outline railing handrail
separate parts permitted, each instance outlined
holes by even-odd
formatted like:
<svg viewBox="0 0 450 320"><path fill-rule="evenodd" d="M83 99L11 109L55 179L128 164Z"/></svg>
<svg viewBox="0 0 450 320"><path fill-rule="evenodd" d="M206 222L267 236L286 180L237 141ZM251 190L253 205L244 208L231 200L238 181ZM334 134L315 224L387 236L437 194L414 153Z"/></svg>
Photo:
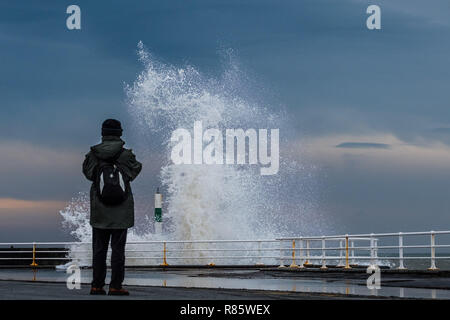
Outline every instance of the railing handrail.
<svg viewBox="0 0 450 320"><path fill-rule="evenodd" d="M354 240L360 240L358 238L367 237L369 241L370 237L386 237L402 235L405 236L419 235L444 234L450 234L450 230L446 230L442 231L433 231L411 232L406 232L384 233L377 233L355 234L334 235L330 236L309 236L289 237L285 237L277 238L277 240L322 240L323 238L328 239L334 239L338 240L345 239L345 237L349 237L349 239Z"/></svg>
<svg viewBox="0 0 450 320"><path fill-rule="evenodd" d="M283 237L272 239L222 239L200 240L151 240L127 241L128 244L173 243L242 243L273 242L293 240L323 240L321 239L330 240L345 240L347 236L351 240L357 241L358 240L370 240L374 237L386 237L403 235L402 236L441 234L450 234L450 230L446 230L442 231L433 231L411 232L381 233L351 234L324 236L307 236ZM0 242L0 246L15 245L76 245L91 244L92 242L87 242L74 241L70 242Z"/></svg>
<svg viewBox="0 0 450 320"><path fill-rule="evenodd" d="M267 242L273 242L275 243L279 241L276 239L259 239L255 240L249 239L240 240L236 239L231 240L225 240L219 239L221 240L153 240L131 241L127 241L127 244L141 244L160 243L158 244L167 243L246 243ZM12 243L6 242L0 243L0 246L7 245L34 245L32 244L41 245L75 245L92 244L92 242L79 242L73 241L75 242L20 242Z"/></svg>
<svg viewBox="0 0 450 320"><path fill-rule="evenodd" d="M411 232L352 234L324 236L313 236L285 237L273 239L222 239L200 240L144 240L127 242L127 259L146 260L158 259L162 260L161 266L168 266L168 260L187 259L186 261L194 260L215 259L258 259L255 265L263 265L262 259L268 259L279 258L281 268L285 260L292 260L290 268L302 268L310 265L312 261L321 261L320 269L328 269L327 262L331 260L337 261L337 267L343 267L348 270L358 261L369 261L370 265L378 265L381 260L388 259L399 262L398 270L406 269L404 261L415 259L419 260L428 259L432 263L428 270L437 270L436 260L450 259L447 252L436 254L436 249L450 248L450 244L441 243L437 244L436 239L438 235L450 234L450 231L421 231L419 232ZM0 260L25 260L32 259L31 267L38 266L37 260L62 260L83 261L90 260L91 242L69 242L6 242L0 243L0 254L6 254L20 253L31 254L30 257L0 257ZM429 236L429 241L424 244L404 244L404 237L419 236ZM421 256L404 256L404 249L427 249L429 253ZM381 238L393 237L398 240L397 244L386 243L380 246ZM179 246L175 244L212 244L215 246L187 247ZM49 253L67 253L61 257L45 257ZM65 246L64 250L50 250L49 246ZM159 245L158 250L149 250L153 247L142 247L138 245L152 245ZM152 252L160 252L162 256L153 257L147 255ZM215 244L240 244L240 247L222 246ZM389 250L397 250L398 255L393 255ZM286 247L287 241L291 241L291 247ZM273 251L279 251L279 255L273 256ZM31 248L21 248L19 246L31 246ZM136 257L132 252L140 253ZM267 245L275 243L279 246ZM212 261L209 265L215 265ZM381 250L385 251L378 255ZM237 254L228 255L232 252ZM243 244L253 244L248 246Z"/></svg>

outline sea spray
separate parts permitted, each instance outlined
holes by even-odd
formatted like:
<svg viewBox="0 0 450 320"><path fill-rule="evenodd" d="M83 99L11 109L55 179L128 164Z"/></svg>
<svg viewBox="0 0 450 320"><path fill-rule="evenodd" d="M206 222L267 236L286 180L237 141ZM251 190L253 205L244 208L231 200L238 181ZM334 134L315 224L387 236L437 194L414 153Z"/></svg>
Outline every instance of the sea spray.
<svg viewBox="0 0 450 320"><path fill-rule="evenodd" d="M281 119L278 114L270 113L266 108L250 103L235 93L236 83L240 81L238 76L231 74L232 70L238 74L235 64L228 69L225 76L219 79L207 78L190 65L182 69L169 65L160 63L145 50L144 46L140 43L138 52L145 69L139 76L135 83L127 88L129 110L137 122L157 134L162 134L166 142L162 147L167 155L167 162L161 169L162 184L166 189L167 217L172 226L170 234L172 239L237 239L275 236L276 232L275 224L261 226L259 216L263 216L264 206L269 205L270 197L265 191L265 185L272 182L258 175L257 167L249 165L174 165L169 157L171 149L170 136L173 131L180 128L190 128L195 121L202 121L204 127L222 129L252 126L258 128L279 127Z"/></svg>
<svg viewBox="0 0 450 320"><path fill-rule="evenodd" d="M129 231L129 241L150 240L266 239L280 236L317 234L330 229L327 221L317 210L317 184L315 180L315 167L302 159L298 140L289 140L284 134L293 130L287 114L263 105L249 94L252 90L233 55L229 55L223 76L217 77L207 77L191 66L180 68L158 61L139 42L137 55L145 68L133 84L125 86L127 107L131 118L141 132L157 137L161 144L156 147L150 143L140 143L149 150L140 149L139 153L164 155L159 175L164 197L164 233L156 236L148 226L153 225L152 210L136 208L136 215L146 224L138 234L135 227ZM231 128L280 128L280 171L274 176L261 176L258 165L175 165L170 158L172 145L170 138L173 131L179 128L191 128L194 121L202 121L204 127L225 130ZM76 240L90 240L90 228L88 220L88 200L85 194L78 196L62 213L64 223ZM141 190L134 187L136 199L151 197L147 190ZM144 165L153 163L149 158ZM196 244L196 248L207 246ZM197 262L190 259L183 262ZM132 255L139 256L138 251ZM197 252L198 258L203 256Z"/></svg>

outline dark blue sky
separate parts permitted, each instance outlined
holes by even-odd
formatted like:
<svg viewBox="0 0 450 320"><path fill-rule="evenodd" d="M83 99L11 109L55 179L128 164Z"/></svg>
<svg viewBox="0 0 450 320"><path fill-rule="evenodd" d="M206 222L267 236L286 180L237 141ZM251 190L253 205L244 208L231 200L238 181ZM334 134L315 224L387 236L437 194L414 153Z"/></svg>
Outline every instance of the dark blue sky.
<svg viewBox="0 0 450 320"><path fill-rule="evenodd" d="M25 221L39 217L42 227L33 234L38 238L58 236L57 208L88 187L80 173L80 164L89 145L97 143L100 123L107 117L118 117L129 129L133 126L125 108L124 84L133 82L142 69L136 55L136 45L140 40L160 60L176 65L193 65L203 73L213 76L221 73L223 65L221 51L231 47L247 75L268 92L266 102L274 108L285 107L296 126L292 143L302 140L308 148L308 159L321 168L322 200L321 209L331 214L341 225L335 229L345 232L432 229L449 229L450 189L450 93L448 81L450 77L450 2L443 0L421 1L414 0L340 1L325 0L293 1L210 1L59 1L0 1L0 173L4 182L0 187L0 214L0 241L17 234L20 241L29 228ZM82 13L82 31L68 31L65 25L66 7L71 4L80 5ZM382 30L370 31L365 27L366 9L369 4L379 4L382 10ZM126 137L132 146L136 139L130 129ZM25 207L31 203L39 208L32 214ZM384 148L373 148L380 143Z"/></svg>

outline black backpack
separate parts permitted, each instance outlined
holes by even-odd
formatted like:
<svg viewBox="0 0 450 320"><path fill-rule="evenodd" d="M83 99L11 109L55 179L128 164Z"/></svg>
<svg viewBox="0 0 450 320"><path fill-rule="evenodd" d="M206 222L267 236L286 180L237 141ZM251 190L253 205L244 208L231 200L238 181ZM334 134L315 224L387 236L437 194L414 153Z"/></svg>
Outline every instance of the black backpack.
<svg viewBox="0 0 450 320"><path fill-rule="evenodd" d="M97 169L96 186L98 197L103 204L111 206L119 205L125 201L128 196L129 187L128 186L128 182L124 173L117 163L117 160L123 151L123 148L115 157L108 161L101 160Z"/></svg>

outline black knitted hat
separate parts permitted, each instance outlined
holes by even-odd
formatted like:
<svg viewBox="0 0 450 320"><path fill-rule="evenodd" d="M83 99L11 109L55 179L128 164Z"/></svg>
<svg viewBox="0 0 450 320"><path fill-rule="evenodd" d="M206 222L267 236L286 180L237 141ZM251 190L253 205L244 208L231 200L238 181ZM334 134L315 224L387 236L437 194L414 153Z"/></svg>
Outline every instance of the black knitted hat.
<svg viewBox="0 0 450 320"><path fill-rule="evenodd" d="M120 121L113 119L108 119L103 122L102 127L102 136L116 136L120 137L122 134L122 129Z"/></svg>

